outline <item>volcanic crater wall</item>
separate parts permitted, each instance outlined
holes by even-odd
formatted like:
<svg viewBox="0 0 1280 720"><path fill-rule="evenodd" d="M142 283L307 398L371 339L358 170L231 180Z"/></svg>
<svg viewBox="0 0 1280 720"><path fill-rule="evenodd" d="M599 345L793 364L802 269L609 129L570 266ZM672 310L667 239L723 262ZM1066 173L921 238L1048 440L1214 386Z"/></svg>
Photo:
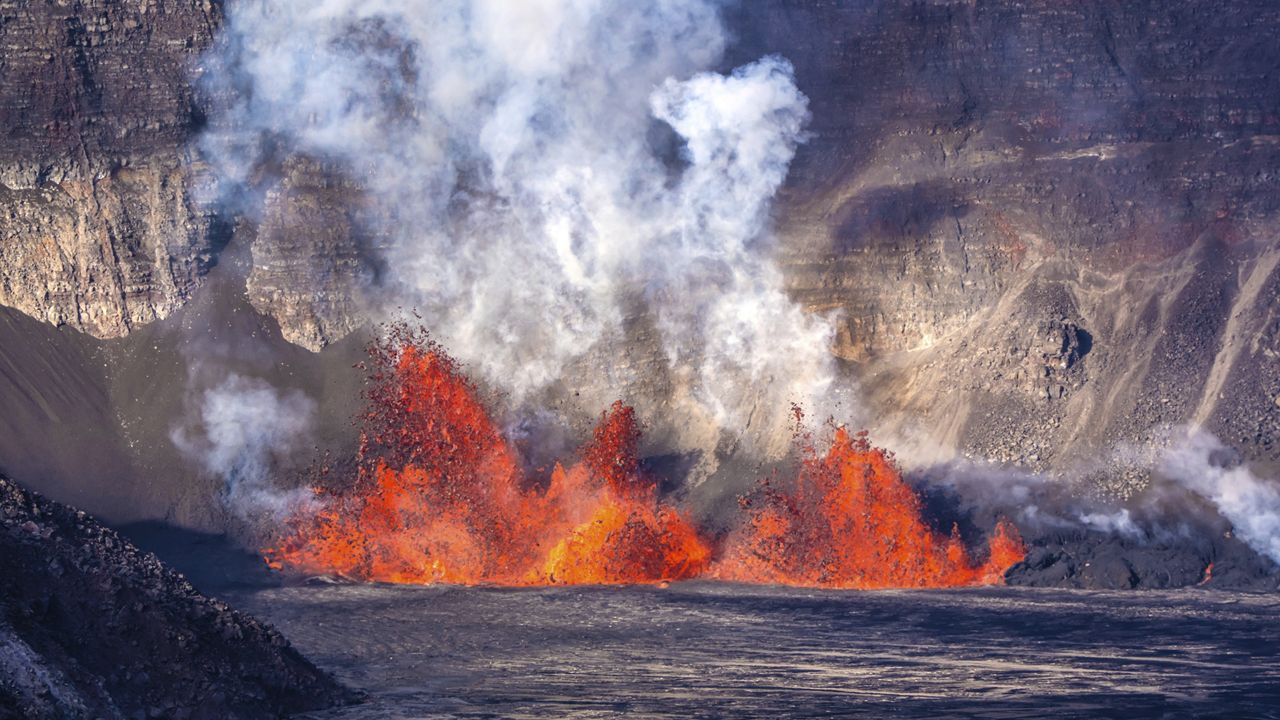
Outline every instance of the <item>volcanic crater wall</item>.
<svg viewBox="0 0 1280 720"><path fill-rule="evenodd" d="M220 239L215 224L192 196L202 169L189 150L189 137L199 118L189 80L194 60L220 23L220 9L214 3L161 1L123 4L93 0L73 3L0 2L0 121L4 136L0 150L0 303L56 325L64 325L102 337L118 337L143 324L165 316L184 303L213 263Z"/></svg>
<svg viewBox="0 0 1280 720"><path fill-rule="evenodd" d="M796 63L798 83L813 100L813 138L797 159L780 216L794 294L813 310L839 309L843 320L836 351L860 377L885 431L954 447L968 454L1040 469L1072 466L1122 442L1149 442L1170 424L1201 423L1259 462L1280 461L1280 367L1276 353L1279 239L1275 229L1280 103L1279 7L1265 2L1116 3L990 2L842 3L776 2L741 8L744 53L783 52ZM1126 496L1142 485L1119 471L1100 479L1106 494Z"/></svg>
<svg viewBox="0 0 1280 720"><path fill-rule="evenodd" d="M1080 467L1120 442L1148 442L1170 425L1200 422L1264 467L1280 468L1280 242L1274 232L1280 147L1280 8L1265 1L1119 2L837 2L765 0L726 10L735 37L725 68L774 52L791 59L811 110L810 136L774 209L792 296L812 310L841 312L835 353L861 388L876 430L920 463L961 453L1043 470ZM251 207L216 214L207 203L208 174L196 146L213 106L228 99L196 92L201 53L214 43L224 14L222 3L157 0L123 5L95 0L69 4L0 1L0 113L6 133L0 159L0 302L38 319L103 338L120 338L187 305L212 275L237 271L217 264L231 250L248 251L241 292L283 339L324 354L363 323L364 292L380 275L361 181L317 159L280 156L258 171ZM76 351L86 384L122 388L118 370L97 368L99 346L63 330L47 341ZM1144 475L1113 468L1092 476L1100 493L1124 498L1141 488ZM48 388L49 369L16 363L4 379L14 388ZM74 484L65 465L51 464L29 481L48 488ZM38 455L50 442L29 427L10 445ZM40 408L39 393L13 390L14 404ZM166 372L159 394L176 394L183 374ZM179 335L162 329L146 336L161 346Z"/></svg>

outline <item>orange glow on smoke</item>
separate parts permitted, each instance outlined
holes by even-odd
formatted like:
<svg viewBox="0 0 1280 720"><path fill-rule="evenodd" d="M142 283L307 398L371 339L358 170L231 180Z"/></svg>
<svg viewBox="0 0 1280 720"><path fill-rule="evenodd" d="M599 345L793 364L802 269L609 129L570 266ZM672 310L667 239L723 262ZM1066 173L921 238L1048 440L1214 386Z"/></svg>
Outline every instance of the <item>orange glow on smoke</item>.
<svg viewBox="0 0 1280 720"><path fill-rule="evenodd" d="M766 482L754 500L743 500L744 521L725 541L715 561L712 545L686 514L662 500L655 483L644 476L639 465L640 429L634 410L618 401L602 416L590 442L579 451L579 461L567 469L558 463L544 485L523 476L517 456L454 361L420 333L398 325L384 342L371 347L372 373L355 482L346 492L316 491L322 510L292 518L281 538L264 552L271 567L310 573L336 574L363 581L422 584L443 583L523 586L658 583L701 576L735 581L843 588L930 587L1002 583L1004 571L1024 557L1023 544L1014 526L1002 520L991 537L988 561L974 562L955 531L949 538L938 535L923 519L920 502L888 455L840 429L824 457L808 450L792 489L783 493Z"/></svg>

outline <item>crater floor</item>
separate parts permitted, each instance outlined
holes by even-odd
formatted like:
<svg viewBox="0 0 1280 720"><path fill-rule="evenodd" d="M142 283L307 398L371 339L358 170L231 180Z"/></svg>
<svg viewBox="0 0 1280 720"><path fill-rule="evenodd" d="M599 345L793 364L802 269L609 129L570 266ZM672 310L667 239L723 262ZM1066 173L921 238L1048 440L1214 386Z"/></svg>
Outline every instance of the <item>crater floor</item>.
<svg viewBox="0 0 1280 720"><path fill-rule="evenodd" d="M274 623L313 661L371 695L365 704L303 717L328 718L511 717L838 717L1097 718L1280 718L1280 597L1203 591L1112 593L1008 588L954 591L837 592L751 587L698 582L656 587L525 590L444 587L302 586L243 591L231 600Z"/></svg>

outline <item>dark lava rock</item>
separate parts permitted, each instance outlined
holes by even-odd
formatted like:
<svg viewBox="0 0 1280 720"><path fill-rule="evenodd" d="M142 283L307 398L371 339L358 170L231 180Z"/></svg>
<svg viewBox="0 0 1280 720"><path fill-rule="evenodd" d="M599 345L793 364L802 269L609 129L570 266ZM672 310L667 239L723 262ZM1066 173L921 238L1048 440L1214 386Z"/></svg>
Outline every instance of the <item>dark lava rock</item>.
<svg viewBox="0 0 1280 720"><path fill-rule="evenodd" d="M329 707L354 697L300 655L276 630L196 591L187 580L82 512L49 501L0 477L0 718L269 718Z"/></svg>
<svg viewBox="0 0 1280 720"><path fill-rule="evenodd" d="M1093 589L1163 589L1193 586L1248 591L1272 591L1280 588L1280 569L1268 559L1259 555L1227 531L1219 528L1198 528L1184 533L1169 533L1159 537L1138 537L1076 529L1046 534L1030 541L1026 560L1010 569L1006 576L1008 585L1040 587L1067 587Z"/></svg>

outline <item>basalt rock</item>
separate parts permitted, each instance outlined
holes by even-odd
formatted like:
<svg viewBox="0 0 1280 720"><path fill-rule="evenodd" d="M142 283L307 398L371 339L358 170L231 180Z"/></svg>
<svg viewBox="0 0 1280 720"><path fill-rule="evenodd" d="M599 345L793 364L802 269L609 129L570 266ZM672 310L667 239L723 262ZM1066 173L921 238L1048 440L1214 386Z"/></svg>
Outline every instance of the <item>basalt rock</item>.
<svg viewBox="0 0 1280 720"><path fill-rule="evenodd" d="M273 628L202 595L183 578L84 513L53 503L0 477L0 718L274 718L293 712L325 708L353 697L301 656Z"/></svg>
<svg viewBox="0 0 1280 720"><path fill-rule="evenodd" d="M0 2L0 121L5 137L0 146L0 302L55 325L67 325L100 337L118 337L173 311L188 299L214 261L224 234L195 196L204 183L202 165L193 161L188 142L202 120L191 89L196 56L210 41L221 18L220 4L205 1L157 0L126 4L95 0L73 3L8 1Z"/></svg>
<svg viewBox="0 0 1280 720"><path fill-rule="evenodd" d="M286 339L316 352L348 335L365 323L364 291L373 282L379 263L376 253L372 204L364 196L363 188L340 169L303 156L293 156L282 165L281 178L266 192L263 218L252 244L253 262L247 285L250 302L258 311L277 320Z"/></svg>
<svg viewBox="0 0 1280 720"><path fill-rule="evenodd" d="M1077 530L1048 533L1034 541L1029 548L1026 560L1010 569L1005 579L1009 585L1039 587L1069 587L1087 589L1166 589L1198 586L1216 589L1255 591L1274 591L1280 588L1280 569L1271 561L1255 553L1233 536L1229 528L1217 527L1214 532L1165 536L1137 536ZM1197 527L1197 532L1210 529Z"/></svg>

